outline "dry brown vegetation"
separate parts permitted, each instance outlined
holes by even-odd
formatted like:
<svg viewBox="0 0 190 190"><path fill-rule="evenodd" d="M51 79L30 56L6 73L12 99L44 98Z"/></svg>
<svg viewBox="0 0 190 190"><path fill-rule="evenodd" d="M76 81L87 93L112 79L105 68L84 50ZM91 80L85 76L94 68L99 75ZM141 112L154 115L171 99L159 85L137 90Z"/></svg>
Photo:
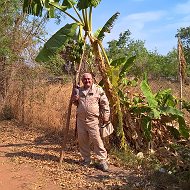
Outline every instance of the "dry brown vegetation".
<svg viewBox="0 0 190 190"><path fill-rule="evenodd" d="M14 163L19 164L23 163L30 164L36 168L42 168L42 172L48 173L56 183L63 189L78 189L82 188L93 189L136 189L152 190L157 188L168 189L184 189L189 183L181 183L179 179L172 175L168 175L167 173L153 172L146 168L146 164L142 167L143 163L134 160L133 167L127 165L127 169L124 170L125 166L115 157L110 156L110 162L112 166L111 174L104 174L97 172L94 168L86 169L80 166L79 162L80 158L76 141L74 136L75 120L75 107L73 106L72 112L68 146L64 154L64 159L63 166L60 167L58 163L60 149L60 145L62 140L59 133L65 125L66 114L72 87L72 83L63 83L59 81L54 81L45 79L41 80L33 79L29 78L24 80L19 78L9 80L9 87L7 92L6 99L1 101L1 106L4 118L15 118L17 123L1 123L1 142L3 147L11 144L11 151L3 156L10 158ZM188 175L189 166L188 159L184 159L180 151L173 150L166 147L161 147L156 150L155 154L157 158L161 163L166 165L171 164L177 165L182 172ZM165 80L149 80L153 92L164 89L171 88L174 95L179 98L179 83ZM184 85L184 99L189 101L189 97L190 89L188 85ZM130 97L135 93L140 91L137 86L129 90ZM189 144L186 142L183 148L185 155L189 152ZM188 125L190 125L189 113L186 113L186 120ZM21 143L21 147L16 145ZM164 183L162 179L166 180Z"/></svg>
<svg viewBox="0 0 190 190"><path fill-rule="evenodd" d="M3 102L5 104L11 108L12 113L17 120L25 124L30 125L45 127L61 130L64 125L65 119L65 113L67 109L72 88L72 84L70 83L63 84L62 82L58 81L54 82L46 80L27 83L24 83L13 80L9 86L9 90L6 97L6 101L1 101L1 107ZM179 83L176 81L172 82L168 80L150 80L149 82L153 92L157 92L160 90L171 88L172 92L174 96L179 98ZM184 85L184 99L189 101L190 85ZM129 89L129 97L132 97L134 93L139 93L140 91L139 87L133 87ZM72 119L72 126L75 126L75 109L73 106ZM187 124L190 125L189 113L185 113L186 117Z"/></svg>
<svg viewBox="0 0 190 190"><path fill-rule="evenodd" d="M10 84L9 90L5 104L9 107L10 106L12 113L17 120L22 123L31 126L29 125L35 126L61 130L64 125L64 121L65 113L67 109L69 99L71 92L71 88L72 88L71 84L49 84L47 80L39 84L35 84L31 87L32 86L25 86L22 88L16 83ZM74 119L74 112L72 116Z"/></svg>

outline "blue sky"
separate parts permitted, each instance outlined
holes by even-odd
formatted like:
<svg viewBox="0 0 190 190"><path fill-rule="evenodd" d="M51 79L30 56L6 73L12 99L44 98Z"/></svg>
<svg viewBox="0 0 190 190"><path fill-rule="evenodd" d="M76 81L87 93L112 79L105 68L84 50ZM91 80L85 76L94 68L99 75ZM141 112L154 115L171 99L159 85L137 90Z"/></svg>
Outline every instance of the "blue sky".
<svg viewBox="0 0 190 190"><path fill-rule="evenodd" d="M107 41L110 41L114 39L118 39L120 33L128 29L132 32L131 38L135 40L140 40L145 41L145 46L148 50L152 51L157 50L161 54L165 55L171 50L177 46L177 40L174 35L177 33L177 29L190 26L190 0L161 0L157 1L149 0L102 0L93 13L93 23L94 21L93 31L95 31L100 27L102 27L105 23L114 13L118 12L120 13L119 17L116 21L111 33L106 35L104 41L105 47ZM55 33L55 32L67 23L69 23L68 19L64 19L60 25L56 25L53 21L47 24L50 36Z"/></svg>

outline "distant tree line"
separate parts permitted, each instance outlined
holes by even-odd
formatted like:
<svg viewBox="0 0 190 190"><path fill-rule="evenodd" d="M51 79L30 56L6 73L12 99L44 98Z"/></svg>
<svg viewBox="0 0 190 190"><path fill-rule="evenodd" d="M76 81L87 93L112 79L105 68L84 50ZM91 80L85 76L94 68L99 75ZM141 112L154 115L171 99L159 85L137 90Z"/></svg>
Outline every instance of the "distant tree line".
<svg viewBox="0 0 190 190"><path fill-rule="evenodd" d="M143 73L147 73L149 77L155 79L160 77L169 79L174 80L178 80L178 55L177 50L178 49L174 48L165 55L161 55L156 51L148 51L143 40L135 40L131 38L131 32L128 30L120 33L118 39L107 42L109 47L105 48L109 58L113 60L126 56L128 58L134 55L136 55L135 63L128 74L141 78L143 75ZM54 57L52 57L51 61L45 63L44 66L49 69L56 75L62 75L68 73L68 72L65 68L69 65L67 64L78 60L78 57L80 49L74 41L73 42L69 42L67 46L62 48L58 54ZM188 27L186 28L181 28L175 36L180 35L181 37L184 49L184 54L186 59L187 65L187 75L189 78L190 74L190 31ZM92 61L90 55L85 56L91 60L86 62L90 63ZM89 51L85 53L89 55ZM177 44L177 37L176 42Z"/></svg>

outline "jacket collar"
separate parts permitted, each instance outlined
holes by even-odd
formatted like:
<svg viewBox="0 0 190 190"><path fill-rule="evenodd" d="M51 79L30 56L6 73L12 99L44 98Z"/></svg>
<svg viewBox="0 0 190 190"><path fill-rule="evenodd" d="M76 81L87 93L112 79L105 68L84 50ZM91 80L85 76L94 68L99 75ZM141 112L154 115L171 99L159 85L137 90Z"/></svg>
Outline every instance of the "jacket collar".
<svg viewBox="0 0 190 190"><path fill-rule="evenodd" d="M88 94L94 94L95 90L95 86L97 86L93 83L91 87L87 92L84 88L85 87L82 87L81 92L86 96Z"/></svg>

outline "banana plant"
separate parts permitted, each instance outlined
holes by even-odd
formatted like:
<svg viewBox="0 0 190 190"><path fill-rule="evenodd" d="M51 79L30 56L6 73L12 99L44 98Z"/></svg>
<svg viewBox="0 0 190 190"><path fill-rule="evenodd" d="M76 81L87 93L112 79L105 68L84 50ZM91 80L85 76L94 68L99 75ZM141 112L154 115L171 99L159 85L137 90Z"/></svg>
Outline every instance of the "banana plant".
<svg viewBox="0 0 190 190"><path fill-rule="evenodd" d="M169 127L168 129L174 137L180 137L180 135L187 139L189 138L189 130L185 123L184 116L183 112L177 108L177 104L178 102L176 98L171 94L171 89L168 89L160 91L154 94L153 93L148 83L146 77L141 83L141 89L144 95L145 99L145 101L140 101L144 103L143 104L141 103L137 105L137 104L130 109L135 113L140 113L141 117L141 123L143 127L145 136L148 140L151 140L151 131L153 126L151 122L155 120L159 121L167 127L167 122L176 121L177 121L179 125L178 129L174 127Z"/></svg>
<svg viewBox="0 0 190 190"><path fill-rule="evenodd" d="M67 43L70 38L74 39L84 43L85 45L88 41L92 47L95 58L95 63L98 67L102 77L106 94L110 102L112 110L112 121L116 124L114 125L116 132L119 127L122 132L123 124L123 117L121 109L120 100L116 90L110 80L109 75L110 65L110 61L107 56L102 44L103 38L105 37L105 33L110 33L111 30L115 21L118 17L119 13L117 12L112 16L110 18L100 30L99 29L98 35L94 35L92 29L93 24L92 21L92 15L93 9L97 7L102 0L77 0L79 1L71 0L24 0L23 7L23 12L37 16L42 16L43 12L47 10L47 16L51 18L55 16L55 10L57 9L61 11L71 18L73 22L64 26L58 31L46 42L36 58L36 61L41 61L45 62L49 60L63 45ZM126 146L125 142L125 138L122 134L124 133L120 132L118 138L118 139L122 148ZM72 9L75 13L68 13Z"/></svg>

